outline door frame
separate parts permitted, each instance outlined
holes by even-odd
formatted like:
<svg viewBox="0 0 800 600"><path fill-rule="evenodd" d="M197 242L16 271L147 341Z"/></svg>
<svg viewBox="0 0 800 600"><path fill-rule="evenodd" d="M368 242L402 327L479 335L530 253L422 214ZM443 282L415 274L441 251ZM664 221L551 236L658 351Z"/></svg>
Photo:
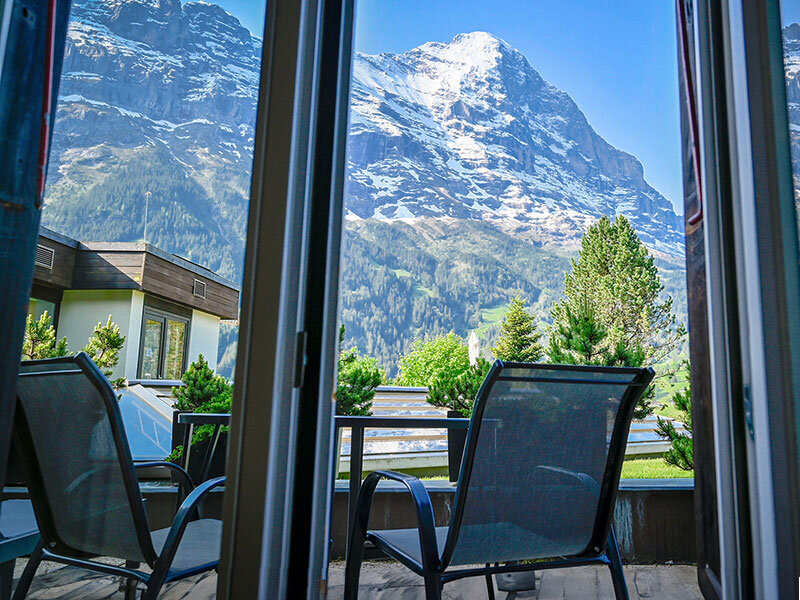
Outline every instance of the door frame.
<svg viewBox="0 0 800 600"><path fill-rule="evenodd" d="M223 512L223 538L217 593L219 598L247 598L318 597L323 594L327 555L327 511L330 500L329 465L332 447L332 424L338 312L339 258L352 32L353 0L270 0L267 4L255 146L233 408L227 466L228 477Z"/></svg>
<svg viewBox="0 0 800 600"><path fill-rule="evenodd" d="M697 39L703 140L703 191L706 208L706 248L715 440L722 597L727 598L796 598L800 546L798 504L798 417L795 402L800 396L800 259L793 192L779 7L776 2L694 0L698 18Z"/></svg>

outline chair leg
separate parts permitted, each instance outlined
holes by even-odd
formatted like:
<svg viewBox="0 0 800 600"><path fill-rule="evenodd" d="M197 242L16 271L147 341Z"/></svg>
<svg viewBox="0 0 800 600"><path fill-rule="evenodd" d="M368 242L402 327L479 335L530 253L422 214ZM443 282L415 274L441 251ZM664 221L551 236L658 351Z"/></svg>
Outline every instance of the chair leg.
<svg viewBox="0 0 800 600"><path fill-rule="evenodd" d="M136 600L137 588L138 580L131 578L122 578L119 590L124 592L124 600ZM125 561L125 567L131 569L139 569L140 563L132 561Z"/></svg>
<svg viewBox="0 0 800 600"><path fill-rule="evenodd" d="M133 579L128 579L125 583L124 596L124 600L136 600L137 592L137 581Z"/></svg>
<svg viewBox="0 0 800 600"><path fill-rule="evenodd" d="M358 596L360 573L361 565L363 561L364 547L366 541L364 531L359 527L354 527L351 534L351 538L348 545L345 568L344 600L356 600Z"/></svg>
<svg viewBox="0 0 800 600"><path fill-rule="evenodd" d="M151 577L151 579L147 583L147 585L144 591L142 591L141 600L156 600L159 594L164 583L163 579L155 580Z"/></svg>
<svg viewBox="0 0 800 600"><path fill-rule="evenodd" d="M616 598L618 600L629 600L627 586L625 581L621 557L614 530L612 525L609 533L606 553L610 561L609 565Z"/></svg>
<svg viewBox="0 0 800 600"><path fill-rule="evenodd" d="M11 595L13 580L13 575L15 564L15 560L13 559L0 564L0 600L11 600Z"/></svg>
<svg viewBox="0 0 800 600"><path fill-rule="evenodd" d="M348 548L345 567L344 600L356 600L358 596L358 592L360 575L360 570L363 559L363 548L364 542L357 543L351 542L350 548Z"/></svg>
<svg viewBox="0 0 800 600"><path fill-rule="evenodd" d="M30 557L26 566L18 582L13 596L13 600L23 600L27 594L36 571L42 559L43 553L43 541L40 540Z"/></svg>
<svg viewBox="0 0 800 600"><path fill-rule="evenodd" d="M489 600L495 600L494 588L493 577L490 573L486 573L485 577L487 588L487 594ZM487 562L486 566L487 568L491 566L491 564Z"/></svg>
<svg viewBox="0 0 800 600"><path fill-rule="evenodd" d="M434 573L429 573L424 576L425 590L425 596L426 600L441 600L442 588L442 583L438 574Z"/></svg>

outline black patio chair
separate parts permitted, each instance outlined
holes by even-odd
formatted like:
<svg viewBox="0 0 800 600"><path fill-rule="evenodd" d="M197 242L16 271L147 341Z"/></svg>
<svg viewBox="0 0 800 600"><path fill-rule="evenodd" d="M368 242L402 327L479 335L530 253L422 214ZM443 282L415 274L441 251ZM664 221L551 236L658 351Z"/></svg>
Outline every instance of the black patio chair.
<svg viewBox="0 0 800 600"><path fill-rule="evenodd" d="M29 554L34 551L39 540L39 533L33 509L30 501L25 499L11 499L0 502L0 600L9 600L11 596L13 577L16 559Z"/></svg>
<svg viewBox="0 0 800 600"><path fill-rule="evenodd" d="M492 574L597 564L609 566L617 599L628 599L620 556L611 520L633 409L654 375L652 369L503 363L496 361L478 393L470 425L449 525L436 528L431 500L425 486L415 477L391 471L376 471L367 476L359 493L357 515L350 531L345 576L345 599L356 599L365 542L369 542L423 577L427 600L440 599L444 583L471 576L485 576L490 599L494 597ZM375 486L382 478L402 482L416 505L417 527L413 529L367 530Z"/></svg>
<svg viewBox="0 0 800 600"><path fill-rule="evenodd" d="M15 436L26 470L31 498L42 538L24 570L14 594L14 600L25 598L39 562L44 559L128 579L126 598L135 598L137 582L145 583L142 600L154 600L164 583L180 579L216 568L219 561L222 524L218 519L200 518L200 503L210 491L224 483L224 477L212 479L196 487L183 469L167 461L133 464L116 395L108 381L84 352L71 357L24 362L19 376ZM135 469L160 467L169 468L180 483L179 506L171 528L150 531ZM92 560L100 556L125 560L124 566ZM143 563L151 568L152 572L140 570Z"/></svg>
<svg viewBox="0 0 800 600"><path fill-rule="evenodd" d="M31 554L38 544L40 537L36 520L32 505L26 494L27 486L22 470L22 465L16 447L12 445L7 466L5 486L0 492L0 600L10 600L11 596L14 570L17 558ZM7 491L11 492L6 496Z"/></svg>

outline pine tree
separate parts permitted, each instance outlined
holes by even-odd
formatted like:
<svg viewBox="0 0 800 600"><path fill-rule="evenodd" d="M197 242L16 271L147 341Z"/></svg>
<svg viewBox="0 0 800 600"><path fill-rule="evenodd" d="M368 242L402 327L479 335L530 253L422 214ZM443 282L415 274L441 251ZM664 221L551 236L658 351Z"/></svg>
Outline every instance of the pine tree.
<svg viewBox="0 0 800 600"><path fill-rule="evenodd" d="M119 352L124 344L125 340L125 336L121 335L119 326L112 322L112 318L110 314L105 325L100 322L97 323L89 340L83 351L87 353L98 367L103 371L106 377L110 377L119 359ZM121 380L113 383L118 387L121 382Z"/></svg>
<svg viewBox="0 0 800 600"><path fill-rule="evenodd" d="M673 402L680 414L680 419L684 424L687 433L678 432L674 426L673 422L658 418L657 434L671 442L671 448L664 454L664 458L667 463L688 471L693 470L694 466L693 459L692 415L691 379L689 362L685 360L684 365L686 370L687 384L684 390L676 392L672 397Z"/></svg>
<svg viewBox="0 0 800 600"><path fill-rule="evenodd" d="M550 333L550 338L547 352L549 361L555 364L596 365L628 367L641 367L645 361L645 353L640 345L629 349L621 341L611 348L605 343L609 333L597 320L595 310L587 301L580 305L580 313L574 314L569 306L565 307L566 324L561 323L555 324ZM642 419L652 413L652 400L654 396L654 388L649 386L640 399L634 411L634 418Z"/></svg>
<svg viewBox="0 0 800 600"><path fill-rule="evenodd" d="M547 352L549 361L555 364L596 365L607 365L608 351L604 344L608 334L607 330L597 321L594 311L587 301L579 306L579 312L575 313L569 305L564 308L564 321L555 324L551 331Z"/></svg>
<svg viewBox="0 0 800 600"><path fill-rule="evenodd" d="M181 387L173 387L172 392L175 399L174 407L179 410L188 411L196 411L203 405L231 394L232 386L224 377L215 374L202 354L200 354L197 360L191 363L189 367L183 375L182 380L185 385Z"/></svg>
<svg viewBox="0 0 800 600"><path fill-rule="evenodd" d="M577 360L586 358L586 352L591 352L592 364L627 366L653 365L663 362L681 343L686 335L685 328L678 323L673 311L673 297L662 299L663 285L653 258L627 219L620 214L613 223L605 216L588 229L582 240L578 260L572 259L572 272L565 276L565 292L562 300L553 305L551 335L557 341L550 358L565 359L558 351L565 343L568 356ZM651 385L642 397L634 413L634 418L643 418L652 412L651 402L655 391ZM591 307L591 316L587 316L587 307ZM660 377L673 375L665 371ZM605 334L598 339L602 330Z"/></svg>
<svg viewBox="0 0 800 600"><path fill-rule="evenodd" d="M430 385L428 391L427 402L435 406L459 412L465 417L470 418L478 392L491 367L491 363L484 359L479 357L475 365L471 365L463 372L454 376L449 373L442 374Z"/></svg>
<svg viewBox="0 0 800 600"><path fill-rule="evenodd" d="M619 345L631 349L642 347L647 362L651 364L659 363L678 347L685 335L685 330L673 314L673 297L661 298L664 287L653 258L627 219L621 215L613 222L604 216L588 229L581 242L581 249L577 260L572 259L572 272L566 275L564 298L553 306L552 313L554 329L570 326L570 315L580 315L584 302L593 306L597 322L608 332L603 345L605 350L614 352Z"/></svg>
<svg viewBox="0 0 800 600"><path fill-rule="evenodd" d="M525 300L518 295L513 298L501 324L501 334L495 347L491 349L495 357L501 360L517 362L535 362L541 359L544 353L543 349L539 341L541 334L536 331L536 326L533 318L525 308Z"/></svg>
<svg viewBox="0 0 800 600"><path fill-rule="evenodd" d="M37 321L32 314L28 315L26 321L22 354L24 360L40 359L64 356L68 354L66 337L56 342L56 331L52 324L52 319L45 310Z"/></svg>
<svg viewBox="0 0 800 600"><path fill-rule="evenodd" d="M371 414L371 409L376 387L381 384L385 377L383 370L379 368L376 360L370 357L362 356L357 348L343 350L345 331L345 326L341 324L339 338L338 375L336 393L336 411L338 415L361 416L367 416Z"/></svg>

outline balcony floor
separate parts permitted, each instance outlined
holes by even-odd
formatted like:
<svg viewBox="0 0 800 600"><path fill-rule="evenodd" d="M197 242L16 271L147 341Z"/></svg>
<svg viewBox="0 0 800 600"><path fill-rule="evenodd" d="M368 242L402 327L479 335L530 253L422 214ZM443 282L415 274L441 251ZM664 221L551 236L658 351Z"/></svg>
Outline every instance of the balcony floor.
<svg viewBox="0 0 800 600"><path fill-rule="evenodd" d="M123 599L123 593L119 591L119 579L44 562L27 598L31 600L44 599L52 600L63 599L102 600ZM606 568L592 566L542 572L537 591L514 594L497 593L498 600L529 598L535 600L614 600L613 588ZM624 567L631 600L702 600L696 581L696 567L687 565L632 565ZM362 567L360 598L387 600L415 599L424 597L420 578L396 563L385 561L371 561ZM216 574L212 572L166 586L159 600L205 600L215 598ZM471 578L450 583L444 587L444 598L452 600L482 599L487 597L483 578ZM342 599L343 563L337 562L331 565L329 595L330 600ZM19 561L16 576L20 574L24 561Z"/></svg>

